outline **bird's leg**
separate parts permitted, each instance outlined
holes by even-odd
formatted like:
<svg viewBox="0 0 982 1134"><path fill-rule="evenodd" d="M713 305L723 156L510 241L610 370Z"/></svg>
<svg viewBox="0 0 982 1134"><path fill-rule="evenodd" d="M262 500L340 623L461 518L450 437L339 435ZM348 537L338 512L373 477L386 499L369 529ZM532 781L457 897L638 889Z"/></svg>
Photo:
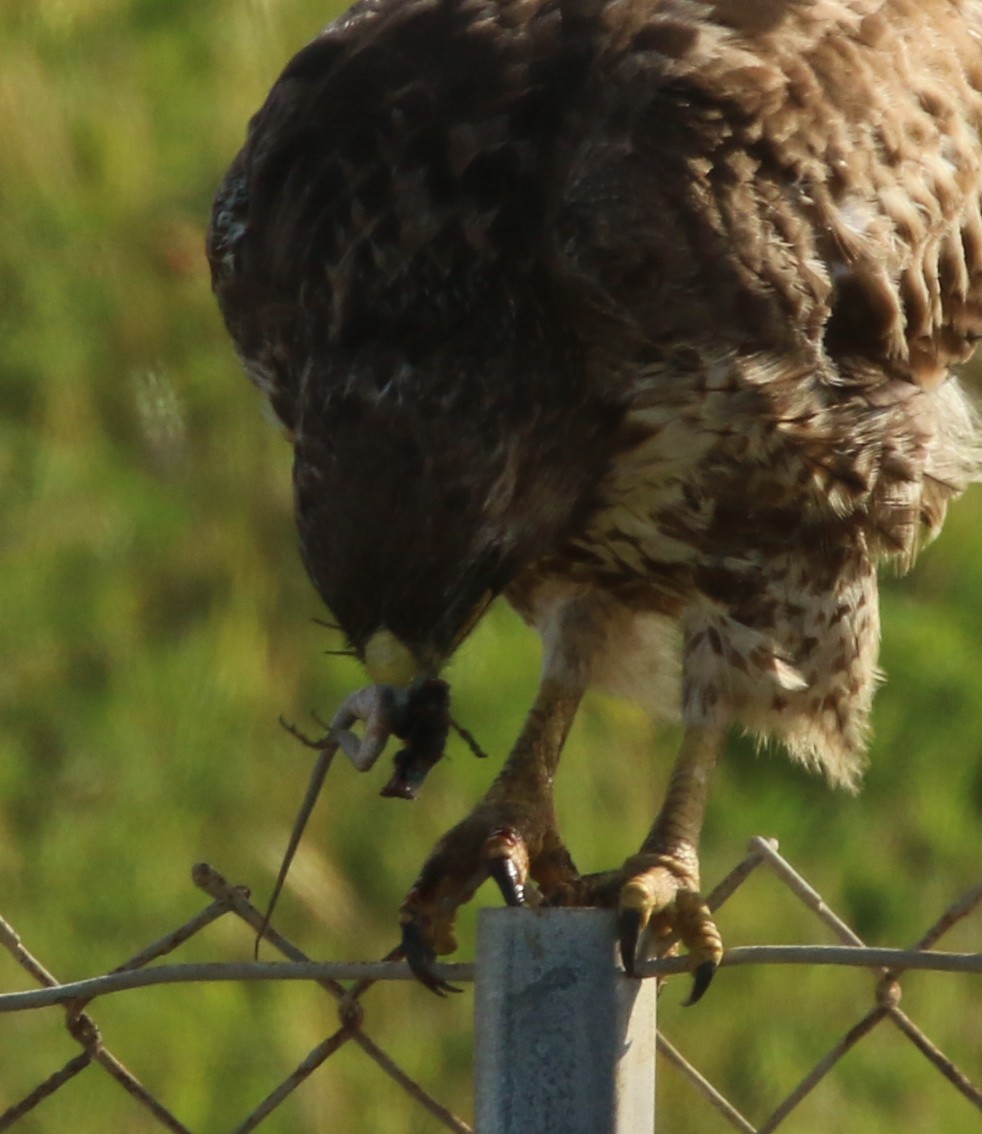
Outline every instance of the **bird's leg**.
<svg viewBox="0 0 982 1134"><path fill-rule="evenodd" d="M546 674L519 737L502 770L474 811L445 835L428 858L401 908L403 947L408 961L423 983L439 993L449 988L431 973L434 956L455 950L454 922L457 908L468 900L487 877L494 878L508 904L521 905L526 901L526 882L530 875L546 893L575 877L575 868L558 834L551 791L559 757L584 692L580 684Z"/></svg>
<svg viewBox="0 0 982 1134"><path fill-rule="evenodd" d="M621 872L622 881L617 901L620 952L626 973L633 974L639 941L678 936L689 951L695 981L689 1003L695 1003L707 989L722 956L721 937L701 896L698 848L708 798L711 775L725 742L725 729L710 727L691 727L686 730L671 775L664 803L639 852L627 860Z"/></svg>

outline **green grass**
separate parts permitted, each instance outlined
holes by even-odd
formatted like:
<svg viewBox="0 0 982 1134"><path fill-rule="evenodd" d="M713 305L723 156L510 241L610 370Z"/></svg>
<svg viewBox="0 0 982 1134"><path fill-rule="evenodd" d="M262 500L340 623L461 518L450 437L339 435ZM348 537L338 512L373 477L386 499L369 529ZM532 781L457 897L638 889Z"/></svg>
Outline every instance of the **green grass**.
<svg viewBox="0 0 982 1134"><path fill-rule="evenodd" d="M265 898L305 780L310 757L276 725L279 713L304 723L313 708L327 713L361 678L352 663L322 656L337 641L311 620L323 612L299 565L290 511L289 452L237 368L208 287L201 246L212 193L254 110L285 59L332 14L300 0L6 0L0 8L0 635L0 911L59 978L99 974L178 924L205 902L189 883L190 864L203 858ZM885 583L883 662L892 679L878 698L873 758L865 792L854 800L739 741L721 771L707 822L704 873L710 883L737 860L749 835L767 833L871 944L912 943L947 903L978 880L982 784L982 492L956 506L946 533L909 579ZM331 1001L308 987L204 987L133 992L95 1005L106 1041L194 1131L227 1130L336 1025ZM395 909L430 844L478 795L494 771L457 744L415 807L377 798L382 775L364 779L339 766L311 826L280 913L282 927L315 957L372 958L395 943ZM871 1002L871 978L859 973L729 970L698 1010L680 1011L681 985L669 986L660 1011L667 1034L754 1116L762 1116ZM578 724L558 785L565 830L583 868L610 866L634 848L654 813L674 737L621 704L594 698ZM842 1129L867 1134L968 1130L978 1116L908 1045L884 1031L862 1045L787 1127L799 1134ZM447 1003L409 986L372 989L366 998L368 1030L445 1102L470 1114L470 992ZM438 1127L354 1050L344 1049L264 1125L264 1131L423 1134ZM468 644L452 671L458 715L499 759L535 687L537 644L503 609ZM920 975L907 978L905 1005L977 1082L982 1076L982 1017L977 979ZM158 1130L115 1084L91 1069L19 1123L29 1133ZM17 1100L74 1053L56 1010L0 1018L0 1107ZM829 939L770 878L758 877L727 908L720 922L729 943ZM660 1085L663 1122L678 1134L709 1134L724 1127L664 1068ZM252 943L248 932L222 923L184 951L188 958L247 959ZM26 975L1 956L0 988L28 987ZM952 935L950 947L979 948L978 921ZM465 912L464 954L473 946L474 911Z"/></svg>

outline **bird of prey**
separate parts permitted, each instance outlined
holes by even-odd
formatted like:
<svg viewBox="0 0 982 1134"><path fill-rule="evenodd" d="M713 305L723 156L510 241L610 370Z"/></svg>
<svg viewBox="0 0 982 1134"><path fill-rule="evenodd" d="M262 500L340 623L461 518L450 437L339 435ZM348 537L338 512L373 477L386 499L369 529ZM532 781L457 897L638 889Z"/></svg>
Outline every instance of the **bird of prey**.
<svg viewBox="0 0 982 1134"><path fill-rule="evenodd" d="M939 531L949 501L979 476L979 430L951 368L969 358L982 326L982 1L968 0L361 0L289 62L257 115L217 194L208 244L214 288L244 369L266 395L294 445L295 502L303 560L316 587L368 672L371 684L345 704L341 724L367 717L366 754L345 731L347 748L370 763L390 733L410 737L390 793L411 794L440 752L448 710L440 670L496 597L502 594L543 637L543 676L522 732L486 796L437 844L400 910L404 949L417 974L440 991L432 959L454 949L454 913L490 875L508 900L612 906L625 970L654 942L674 933L688 948L698 998L721 958L721 939L700 893L698 843L712 773L731 727L781 742L793 758L851 788L862 769L879 642L877 562L909 566L921 541ZM580 876L560 836L551 791L561 750L586 689L602 685L681 718L683 736L661 809L635 855L606 874Z"/></svg>

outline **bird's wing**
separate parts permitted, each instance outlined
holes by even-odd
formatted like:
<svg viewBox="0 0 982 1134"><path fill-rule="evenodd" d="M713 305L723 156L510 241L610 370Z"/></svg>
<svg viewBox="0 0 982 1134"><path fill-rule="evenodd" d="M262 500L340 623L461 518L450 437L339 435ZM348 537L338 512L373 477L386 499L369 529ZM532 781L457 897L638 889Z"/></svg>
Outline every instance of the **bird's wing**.
<svg viewBox="0 0 982 1134"><path fill-rule="evenodd" d="M595 73L598 83L566 174L555 238L564 267L595 292L595 301L636 320L647 337L662 338L676 330L706 329L744 347L766 346L793 321L800 343L810 342L835 359L861 357L926 386L969 355L982 327L982 172L982 7L908 0L751 4L716 3L718 20L711 22L689 5L640 6L636 26L619 27ZM762 7L781 16L767 22L738 16Z"/></svg>
<svg viewBox="0 0 982 1134"><path fill-rule="evenodd" d="M424 340L427 352L478 321L486 292L505 283L517 296L535 262L549 175L549 155L566 104L576 97L586 64L578 44L565 37L556 5L525 0L470 0L466 3L371 0L352 9L291 61L250 125L249 138L218 192L208 247L215 289L248 371L269 394L278 415L293 428L302 374L290 371L290 359L384 351L386 344Z"/></svg>
<svg viewBox="0 0 982 1134"><path fill-rule="evenodd" d="M909 557L916 544L917 519L937 528L947 499L977 473L974 430L961 393L945 380L951 365L969 358L982 328L982 167L982 17L979 5L857 0L801 5L788 0L749 20L746 3L717 4L715 21L686 4L639 8L636 24L623 23L609 42L578 144L571 154L554 226L558 268L583 312L620 341L632 335L657 355L690 343L702 354L688 393L704 405L701 437L713 434L705 374L731 358L741 360L719 380L741 388L743 401L729 400L725 411L738 429L740 413L772 420L788 444L778 459L799 461L814 474L815 500L839 513L862 509L880 530L883 550ZM667 395L665 358L637 386L641 413Z"/></svg>

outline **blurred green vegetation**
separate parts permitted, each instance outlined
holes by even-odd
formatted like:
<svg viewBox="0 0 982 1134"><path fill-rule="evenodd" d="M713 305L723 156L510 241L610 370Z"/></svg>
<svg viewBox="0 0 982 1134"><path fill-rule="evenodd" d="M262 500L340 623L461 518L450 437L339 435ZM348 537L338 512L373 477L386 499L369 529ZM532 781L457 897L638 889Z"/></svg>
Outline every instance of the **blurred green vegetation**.
<svg viewBox="0 0 982 1134"><path fill-rule="evenodd" d="M298 563L290 511L289 452L238 370L209 291L201 245L212 193L254 110L285 60L333 14L308 0L5 0L0 9L0 642L0 910L61 979L103 973L201 907L188 868L202 858L265 898L308 772L309 756L277 726L279 713L301 722L330 709L361 679L351 662L322 655L338 641L311 620L323 612ZM982 491L957 505L944 535L907 580L885 582L883 663L892 678L878 699L873 757L865 792L854 800L738 740L719 775L706 830L704 876L710 884L740 857L749 835L768 834L870 943L906 945L979 876L982 785ZM331 1001L308 988L206 986L150 990L100 1001L95 1011L108 1043L194 1131L227 1130L336 1025ZM370 782L339 766L317 811L278 914L283 929L316 957L377 957L394 943L396 906L430 845L476 798L495 770L457 745L414 807L377 798L384 768ZM762 1116L870 1003L871 978L852 972L731 970L698 1009L680 1012L680 983L663 996L662 1026L749 1113ZM653 816L675 738L623 705L595 698L578 724L558 785L566 832L583 868L610 866L634 849ZM906 1043L884 1029L857 1049L788 1126L789 1131L918 1132L977 1128L978 1114ZM446 1002L410 986L373 989L366 998L370 1032L448 1105L470 1114L470 993ZM458 716L497 758L508 748L535 685L537 643L504 609L476 633L452 671ZM422 1134L438 1128L355 1050L345 1048L264 1125L263 1131ZM977 979L916 974L905 981L905 1005L977 1082L982 1078L982 1006ZM26 1133L159 1130L100 1070L89 1070L18 1125ZM20 1098L74 1052L55 1010L0 1019L0 1108ZM728 943L828 940L815 921L770 879L756 876L720 919ZM675 1134L708 1134L723 1127L667 1067L661 1072L661 1116ZM184 958L247 959L253 943L244 928L222 923L180 953ZM979 920L945 939L949 948L979 948ZM0 987L25 988L27 977L3 955ZM464 913L464 956L473 946L474 910Z"/></svg>

